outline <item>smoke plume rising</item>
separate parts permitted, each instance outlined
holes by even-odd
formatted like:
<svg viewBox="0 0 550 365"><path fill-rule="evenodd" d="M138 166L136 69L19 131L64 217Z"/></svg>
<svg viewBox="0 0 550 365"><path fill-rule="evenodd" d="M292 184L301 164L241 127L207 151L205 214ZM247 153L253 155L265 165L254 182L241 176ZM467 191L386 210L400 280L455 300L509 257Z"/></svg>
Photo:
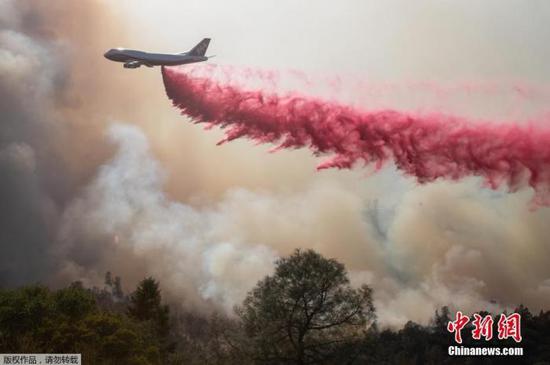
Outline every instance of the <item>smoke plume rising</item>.
<svg viewBox="0 0 550 365"><path fill-rule="evenodd" d="M308 147L317 155L330 154L335 156L319 165L318 169L332 168L351 168L356 162L375 163L378 169L389 160L393 160L398 169L416 178L420 183L431 182L439 178L455 180L471 175L482 176L490 187L496 188L504 181L511 191L515 191L526 183L536 190L536 203L549 204L548 190L550 183L550 130L496 124L472 125L460 118L440 115L417 116L392 110L364 111L332 102L295 95L280 96L259 91L246 91L234 86L220 84L211 79L191 76L180 69L163 67L163 74L167 95L180 110L197 122L227 128L226 136L219 144L242 137L247 137L259 143L280 143L276 149Z"/></svg>
<svg viewBox="0 0 550 365"><path fill-rule="evenodd" d="M132 126L114 124L109 130L109 138L118 145L118 151L111 161L101 167L95 180L80 199L74 201L65 213L63 242L74 242L85 236L113 240L113 245L129 246L131 255L143 258L155 257L153 261L145 260L143 269L161 279L173 292L186 293L187 304L196 308L200 307L199 297L220 305L229 311L246 293L245 288L253 286L257 278L268 273L276 256L272 250L262 245L247 246L237 241L219 237L216 233L217 227L224 217L211 209L196 209L190 206L170 200L162 191L164 173L150 154L148 141L140 130ZM111 264L118 267L116 262Z"/></svg>

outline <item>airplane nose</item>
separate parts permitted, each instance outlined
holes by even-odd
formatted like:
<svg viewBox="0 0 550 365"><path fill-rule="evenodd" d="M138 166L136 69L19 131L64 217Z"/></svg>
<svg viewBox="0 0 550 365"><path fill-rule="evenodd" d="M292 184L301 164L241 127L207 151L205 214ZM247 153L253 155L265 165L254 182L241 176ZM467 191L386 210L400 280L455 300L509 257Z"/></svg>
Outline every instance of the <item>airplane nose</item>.
<svg viewBox="0 0 550 365"><path fill-rule="evenodd" d="M113 54L112 50L108 50L108 51L104 53L104 57L110 60L113 60Z"/></svg>

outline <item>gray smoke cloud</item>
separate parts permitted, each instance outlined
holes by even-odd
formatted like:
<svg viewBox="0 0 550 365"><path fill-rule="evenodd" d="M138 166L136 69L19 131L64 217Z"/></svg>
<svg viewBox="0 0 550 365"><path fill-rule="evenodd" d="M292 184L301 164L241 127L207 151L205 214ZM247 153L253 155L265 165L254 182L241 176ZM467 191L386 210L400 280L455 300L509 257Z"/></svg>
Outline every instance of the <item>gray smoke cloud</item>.
<svg viewBox="0 0 550 365"><path fill-rule="evenodd" d="M163 93L160 77L153 69L131 74L99 59L104 49L136 41L123 30L128 20L101 2L60 2L3 1L0 8L0 286L14 286L37 281L61 286L78 279L89 285L101 285L106 270L121 276L127 291L146 275L154 275L161 283L164 295L174 304L198 310L224 309L228 312L258 280L272 271L274 259L297 248L311 248L345 263L354 282L373 286L380 324L398 326L411 319L425 324L438 306L449 304L464 311L499 310L523 303L535 310L549 307L550 270L546 262L550 252L547 208L529 211L530 190L510 193L485 189L475 177L457 183L440 181L422 186L400 176L391 165L374 175L370 169L315 172L316 160L306 151L283 151L273 155L242 141L216 148L220 134L189 125L170 106ZM497 99L490 89L470 100L462 91L456 100L453 92L446 95L443 106L483 116L502 113L502 100L518 100L516 92ZM361 103L374 100L379 107L397 104L414 110L415 88L379 91L370 89L368 95L344 95L346 100ZM522 113L535 116L547 98L541 94ZM344 78L339 88L351 94L364 90L362 84L348 89ZM490 54L491 44L475 45ZM420 103L440 102L425 96ZM448 66L440 54L436 64ZM484 103L485 95L492 100L488 108ZM112 123L114 119L133 124ZM442 4L437 11L447 13ZM329 14L328 2L322 7Z"/></svg>
<svg viewBox="0 0 550 365"><path fill-rule="evenodd" d="M65 187L64 178L64 167L52 154L52 140L57 134L53 102L62 89L66 74L58 55L62 54L62 48L54 42L38 38L26 32L23 20L15 2L5 1L0 6L0 111L1 118L0 139L0 197L2 207L0 211L0 285L18 285L39 280L53 270L54 261L48 253L54 237L59 208L58 201Z"/></svg>

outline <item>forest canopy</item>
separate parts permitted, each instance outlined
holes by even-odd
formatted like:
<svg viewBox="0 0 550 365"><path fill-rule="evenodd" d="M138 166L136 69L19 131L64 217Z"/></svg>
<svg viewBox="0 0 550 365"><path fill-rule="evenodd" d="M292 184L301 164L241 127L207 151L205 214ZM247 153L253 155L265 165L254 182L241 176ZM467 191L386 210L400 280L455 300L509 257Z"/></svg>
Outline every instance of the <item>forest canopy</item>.
<svg viewBox="0 0 550 365"><path fill-rule="evenodd" d="M449 357L447 348L455 344L447 326L452 316L447 306L437 310L429 326L410 322L400 329L382 329L377 326L372 289L365 285L356 288L351 286L344 265L333 259L328 259L311 250L304 251L296 250L293 254L277 260L274 273L259 281L232 315L217 313L205 316L191 311L173 311L162 299L161 283L150 277L145 277L129 295L123 292L120 278L106 272L104 288L86 288L78 281L62 289L52 290L39 284L12 289L0 289L0 353L82 353L83 364L384 364L484 364L503 363L500 357ZM522 317L523 343L495 338L487 342L476 341L470 336L471 327L465 327L463 346L524 347L524 356L506 359L517 364L550 364L550 311L534 314L521 305L516 310ZM478 312L485 316L490 313Z"/></svg>

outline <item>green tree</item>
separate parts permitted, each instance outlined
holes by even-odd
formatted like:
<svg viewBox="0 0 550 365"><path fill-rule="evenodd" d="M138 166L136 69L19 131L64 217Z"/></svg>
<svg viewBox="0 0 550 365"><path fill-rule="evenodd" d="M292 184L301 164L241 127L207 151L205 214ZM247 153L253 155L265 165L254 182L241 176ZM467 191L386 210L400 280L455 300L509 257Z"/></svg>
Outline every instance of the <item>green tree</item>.
<svg viewBox="0 0 550 365"><path fill-rule="evenodd" d="M242 321L245 338L244 345L249 353L257 362L295 364L328 363L351 361L356 354L350 348L357 348L353 344L362 340L369 325L373 323L375 316L371 289L365 285L358 289L353 289L350 285L344 265L333 259L327 259L312 250L302 251L296 250L292 255L277 261L274 275L265 277L247 296L241 308L235 309Z"/></svg>
<svg viewBox="0 0 550 365"><path fill-rule="evenodd" d="M55 293L54 298L55 308L58 313L67 316L73 320L82 318L92 311L96 309L96 302L91 291L83 288L81 282L74 282L68 287L60 290Z"/></svg>
<svg viewBox="0 0 550 365"><path fill-rule="evenodd" d="M83 288L81 283L75 282L66 288L55 291L37 285L11 290L0 290L0 352L6 353L21 352L54 353L82 353L83 363L103 365L117 364L152 365L164 363L161 359L161 342L157 334L147 322L140 322L121 314L101 310L97 307L92 290Z"/></svg>
<svg viewBox="0 0 550 365"><path fill-rule="evenodd" d="M169 322L170 315L168 306L161 303L162 299L159 284L154 278L149 277L142 280L138 285L135 291L130 297L130 301L128 307L128 315L140 321L147 321L152 324L157 334L164 343L165 347L171 347L166 342L170 329Z"/></svg>
<svg viewBox="0 0 550 365"><path fill-rule="evenodd" d="M156 317L161 306L161 294L158 282L153 277L149 277L142 280L138 285L134 293L130 297L130 302L128 308L128 314L133 317L141 321L153 320Z"/></svg>
<svg viewBox="0 0 550 365"><path fill-rule="evenodd" d="M55 308L50 291L45 287L38 285L34 285L13 290L0 290L0 352L12 352L23 351L27 348L34 349L40 346L43 339L49 337L47 331L45 330L48 326L48 319L53 318Z"/></svg>

